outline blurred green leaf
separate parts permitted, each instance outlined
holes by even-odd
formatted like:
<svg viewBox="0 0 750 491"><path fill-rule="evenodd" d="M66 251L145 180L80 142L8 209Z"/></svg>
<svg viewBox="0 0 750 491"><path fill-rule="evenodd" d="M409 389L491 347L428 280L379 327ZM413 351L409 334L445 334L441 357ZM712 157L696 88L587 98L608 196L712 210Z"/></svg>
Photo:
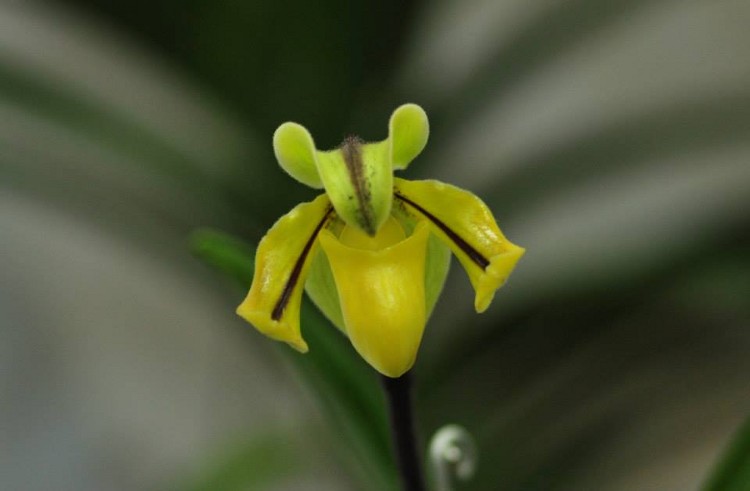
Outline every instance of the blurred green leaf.
<svg viewBox="0 0 750 491"><path fill-rule="evenodd" d="M747 491L750 487L750 417L734 437L731 443L724 453L710 478L702 489L705 491Z"/></svg>
<svg viewBox="0 0 750 491"><path fill-rule="evenodd" d="M346 339L317 310L306 298L301 311L303 334L311 349L305 356L277 343L268 342L269 348L273 346L292 362L312 387L313 396L319 401L333 425L341 431L342 446L341 457L350 458L353 454L355 468L361 468L364 474L362 481L372 490L397 490L395 467L391 458L384 404L374 372L357 356ZM240 240L218 231L199 230L191 238L191 248L195 255L247 289L252 281L254 259L254 248Z"/></svg>
<svg viewBox="0 0 750 491"><path fill-rule="evenodd" d="M215 463L211 464L200 474L192 480L192 484L178 488L185 491L261 491L278 482L282 481L306 465L306 459L300 453L300 449L290 442L290 436L285 432L273 432L261 438L256 438L235 448L226 454L219 457Z"/></svg>
<svg viewBox="0 0 750 491"><path fill-rule="evenodd" d="M242 287L248 286L252 280L254 261L254 248L242 241L227 234L209 229L201 229L194 232L190 238L190 247L192 252L204 262L219 271Z"/></svg>

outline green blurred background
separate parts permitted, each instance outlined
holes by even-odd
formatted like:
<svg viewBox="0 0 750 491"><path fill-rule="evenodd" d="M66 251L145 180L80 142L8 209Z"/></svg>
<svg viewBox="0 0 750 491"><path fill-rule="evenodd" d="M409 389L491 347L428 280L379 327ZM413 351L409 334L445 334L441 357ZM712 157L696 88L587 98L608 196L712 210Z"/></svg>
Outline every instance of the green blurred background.
<svg viewBox="0 0 750 491"><path fill-rule="evenodd" d="M425 337L415 370L418 413L423 440L445 423L462 423L476 436L480 451L479 473L460 490L697 490L750 409L750 4L745 0L500 0L380 1L76 0L48 2L6 0L0 3L0 490L393 490L394 482L377 380L345 341L307 304L302 327L313 351L303 357L262 337L233 314L251 267L252 247L277 217L314 193L285 176L274 161L270 135L281 122L292 119L308 127L321 147L332 148L351 132L372 140L385 138L388 115L404 101L422 104L432 121L430 144L404 176L437 178L470 189L489 203L506 235L529 251L487 313L475 316L469 282L455 264Z"/></svg>

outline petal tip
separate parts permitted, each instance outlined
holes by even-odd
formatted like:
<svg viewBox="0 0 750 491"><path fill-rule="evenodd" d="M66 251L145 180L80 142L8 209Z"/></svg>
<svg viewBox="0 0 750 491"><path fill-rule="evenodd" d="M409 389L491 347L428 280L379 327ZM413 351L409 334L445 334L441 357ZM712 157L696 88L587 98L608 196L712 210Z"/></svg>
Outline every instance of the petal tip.
<svg viewBox="0 0 750 491"><path fill-rule="evenodd" d="M300 337L294 340L288 340L286 341L292 348L301 353L304 354L308 352L309 348L306 342Z"/></svg>
<svg viewBox="0 0 750 491"><path fill-rule="evenodd" d="M484 313L488 308L494 298L495 292L494 288L492 290L484 292L480 291L477 291L475 298L474 306L477 313Z"/></svg>
<svg viewBox="0 0 750 491"><path fill-rule="evenodd" d="M399 378L407 372L413 367L414 363L413 361L407 366L403 366L396 368L379 367L372 365L376 370L383 375L390 378Z"/></svg>
<svg viewBox="0 0 750 491"><path fill-rule="evenodd" d="M310 350L307 344L301 336L298 329L284 321L277 321L272 319L268 312L255 309L243 302L235 311L238 315L253 326L256 330L272 339L286 343L296 350L302 353L305 353Z"/></svg>
<svg viewBox="0 0 750 491"><path fill-rule="evenodd" d="M476 290L475 301L475 309L477 313L482 313L487 310L493 299L496 291L504 285L514 268L516 264L525 253L525 249L512 243L508 242L507 246L508 250L491 258L490 263L479 280Z"/></svg>

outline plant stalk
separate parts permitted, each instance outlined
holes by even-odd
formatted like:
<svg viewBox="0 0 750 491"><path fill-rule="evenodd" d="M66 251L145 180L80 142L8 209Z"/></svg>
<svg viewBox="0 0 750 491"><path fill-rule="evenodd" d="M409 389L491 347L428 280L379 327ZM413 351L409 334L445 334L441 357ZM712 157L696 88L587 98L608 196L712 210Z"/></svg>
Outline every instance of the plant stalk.
<svg viewBox="0 0 750 491"><path fill-rule="evenodd" d="M382 382L389 408L391 427L396 460L405 491L426 491L425 483L422 468L422 461L417 445L414 422L414 417L412 401L411 378L410 373L408 372L398 378L382 377Z"/></svg>

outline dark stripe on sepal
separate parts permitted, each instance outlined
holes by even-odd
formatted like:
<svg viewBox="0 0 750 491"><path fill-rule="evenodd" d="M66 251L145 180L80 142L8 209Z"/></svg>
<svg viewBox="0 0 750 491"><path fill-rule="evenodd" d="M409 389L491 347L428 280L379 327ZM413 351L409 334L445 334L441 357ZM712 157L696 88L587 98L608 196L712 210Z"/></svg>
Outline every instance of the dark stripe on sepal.
<svg viewBox="0 0 750 491"><path fill-rule="evenodd" d="M459 249L463 252L478 266L484 271L491 262L459 235L439 219L419 205L413 201L397 192L394 196L405 203L414 208L432 222L452 241L456 244Z"/></svg>
<svg viewBox="0 0 750 491"><path fill-rule="evenodd" d="M286 307L297 284L306 259L320 231L327 221L332 212L333 208L329 206L323 217L306 243L301 253L296 262L288 280L283 289L280 297L272 311L271 315L271 319L275 321L280 320Z"/></svg>
<svg viewBox="0 0 750 491"><path fill-rule="evenodd" d="M370 190L364 174L364 166L362 160L361 148L363 143L361 139L355 136L350 136L345 139L340 148L354 191L358 204L357 213L359 217L359 224L362 229L373 237L377 231L375 228L374 211L372 207Z"/></svg>

